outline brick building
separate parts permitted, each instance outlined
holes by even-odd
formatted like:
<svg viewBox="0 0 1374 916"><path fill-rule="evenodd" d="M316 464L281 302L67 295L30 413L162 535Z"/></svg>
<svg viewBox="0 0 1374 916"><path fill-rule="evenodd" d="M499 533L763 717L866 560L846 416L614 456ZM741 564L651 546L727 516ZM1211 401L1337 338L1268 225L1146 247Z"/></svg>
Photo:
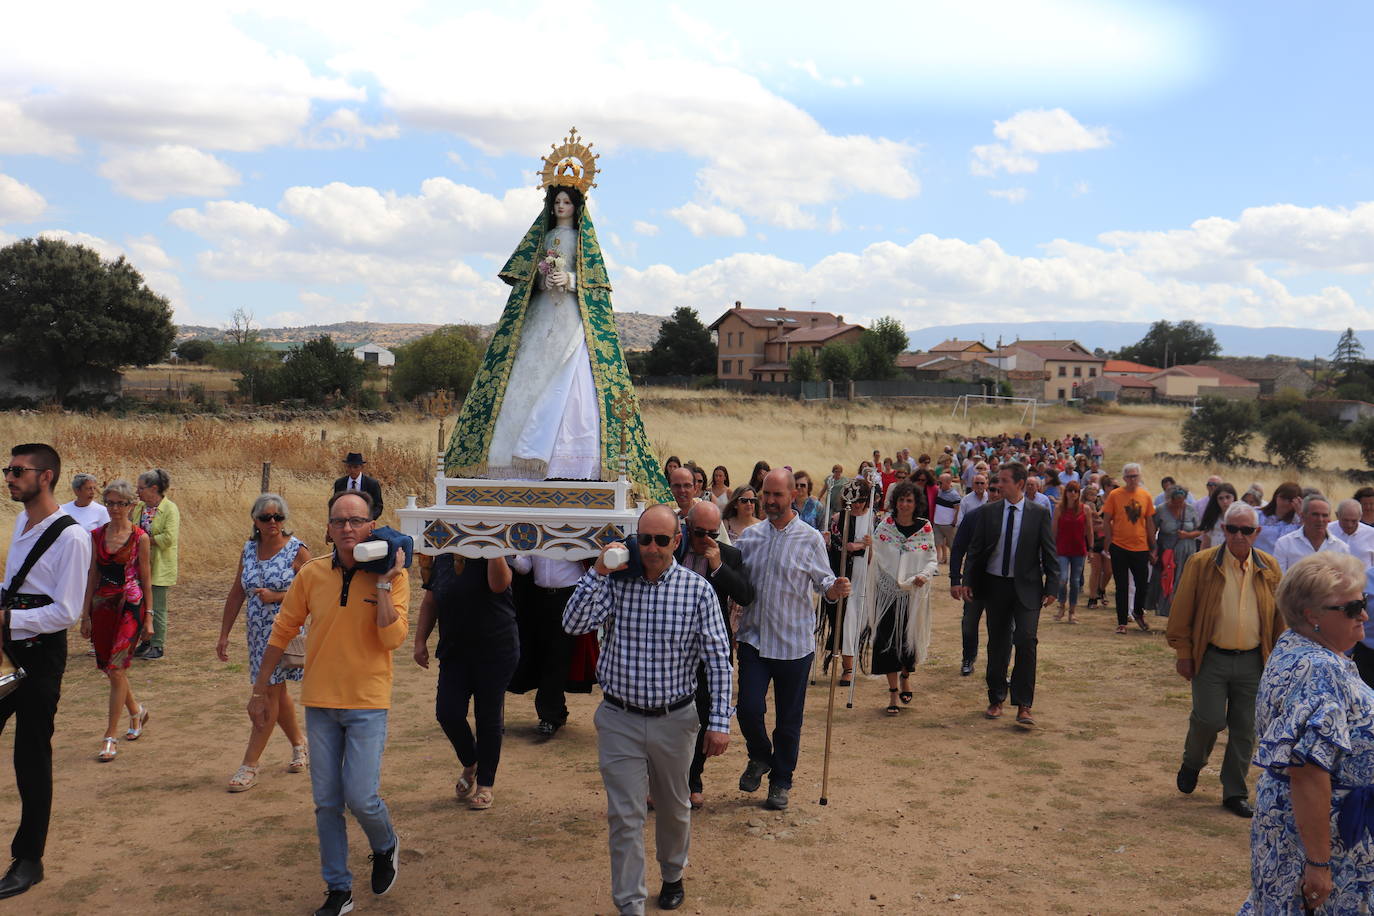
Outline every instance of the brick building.
<svg viewBox="0 0 1374 916"><path fill-rule="evenodd" d="M861 325L845 323L842 316L826 312L777 309L747 309L737 303L708 327L717 334L717 375L721 380L778 382L789 381L791 356L804 347L816 353L830 343L856 343L863 331Z"/></svg>

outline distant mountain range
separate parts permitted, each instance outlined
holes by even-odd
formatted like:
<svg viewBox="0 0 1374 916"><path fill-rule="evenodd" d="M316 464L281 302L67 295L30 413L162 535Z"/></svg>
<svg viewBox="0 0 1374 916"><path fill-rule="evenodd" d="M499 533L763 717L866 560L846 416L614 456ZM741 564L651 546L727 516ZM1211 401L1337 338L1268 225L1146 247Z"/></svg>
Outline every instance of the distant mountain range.
<svg viewBox="0 0 1374 916"><path fill-rule="evenodd" d="M1105 321L1083 322L1061 321L1039 321L1008 324L986 322L943 325L908 331L912 350L923 351L948 339L980 340L994 349L999 338L1006 344L1016 339L1043 339L1076 340L1089 349L1115 350L1139 341L1149 329L1151 322L1125 322ZM1226 356L1255 356L1278 355L1301 359L1331 356L1341 332L1288 327L1265 327L1259 328L1222 324L1202 323L1203 327L1212 331ZM1374 330L1356 331L1368 353L1374 353Z"/></svg>

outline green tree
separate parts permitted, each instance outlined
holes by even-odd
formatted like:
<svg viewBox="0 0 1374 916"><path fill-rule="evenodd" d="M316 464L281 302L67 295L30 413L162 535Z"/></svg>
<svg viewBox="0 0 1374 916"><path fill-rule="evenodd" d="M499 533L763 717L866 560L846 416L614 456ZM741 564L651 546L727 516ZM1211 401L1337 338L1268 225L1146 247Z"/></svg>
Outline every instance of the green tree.
<svg viewBox="0 0 1374 916"><path fill-rule="evenodd" d="M1303 469L1311 465L1321 431L1319 426L1296 411L1290 411L1273 417L1265 426L1265 449L1267 454L1278 459L1284 464Z"/></svg>
<svg viewBox="0 0 1374 916"><path fill-rule="evenodd" d="M1252 401L1231 400L1220 398L1205 398L1182 425L1182 448L1188 452L1205 454L1208 459L1221 462L1229 462L1247 445L1253 436L1259 418L1256 404Z"/></svg>
<svg viewBox="0 0 1374 916"><path fill-rule="evenodd" d="M795 381L808 382L816 380L821 376L817 357L814 351L809 348L803 347L794 352L789 360L790 380Z"/></svg>
<svg viewBox="0 0 1374 916"><path fill-rule="evenodd" d="M270 361L271 351L265 346L254 323L252 313L240 308L233 313L229 326L226 330L226 340L217 346L208 358L217 367L244 373L257 368L265 368Z"/></svg>
<svg viewBox="0 0 1374 916"><path fill-rule="evenodd" d="M832 343L821 350L818 360L818 366L822 377L827 380L845 383L855 378L862 361L861 355L856 347L841 343Z"/></svg>
<svg viewBox="0 0 1374 916"><path fill-rule="evenodd" d="M1365 417L1351 424L1347 431L1347 435L1350 440L1358 449L1362 459L1367 467L1374 467L1374 417Z"/></svg>
<svg viewBox="0 0 1374 916"><path fill-rule="evenodd" d="M908 346L908 337L901 323L895 318L885 317L876 320L871 328L864 330L856 346L856 350L859 360L855 377L864 379L883 380L894 377L897 373L896 358Z"/></svg>
<svg viewBox="0 0 1374 916"><path fill-rule="evenodd" d="M0 365L17 377L35 380L49 387L61 401L86 377L116 373L124 365L145 366L168 357L175 334L169 301L149 288L140 274L126 259L104 260L92 249L58 240L30 237L0 248Z"/></svg>
<svg viewBox="0 0 1374 916"><path fill-rule="evenodd" d="M449 391L459 402L466 395L482 357L480 330L473 326L449 325L395 349L396 362L392 377L392 388L400 398L409 400L427 392L442 389Z"/></svg>
<svg viewBox="0 0 1374 916"><path fill-rule="evenodd" d="M1153 323L1144 337L1135 344L1122 348L1118 355L1120 359L1133 361L1162 368L1183 364L1192 364L1219 356L1221 349L1213 333L1192 320L1181 321L1176 324L1161 320Z"/></svg>
<svg viewBox="0 0 1374 916"><path fill-rule="evenodd" d="M364 364L349 351L337 346L327 334L292 348L279 366L261 366L246 370L236 384L239 391L261 404L290 399L300 399L312 404L321 404L336 394L345 399L356 402L361 394L365 371Z"/></svg>
<svg viewBox="0 0 1374 916"><path fill-rule="evenodd" d="M706 327L702 324L695 309L683 306L676 309L673 314L661 327L659 335L649 353L647 363L650 375L673 376L714 375L717 350Z"/></svg>
<svg viewBox="0 0 1374 916"><path fill-rule="evenodd" d="M1347 375L1359 366L1364 360L1364 352L1362 343L1355 334L1352 328L1347 328L1341 335L1331 357L1331 366L1336 375L1342 377Z"/></svg>
<svg viewBox="0 0 1374 916"><path fill-rule="evenodd" d="M177 356L184 361L196 364L204 363L209 356L215 351L216 345L213 341L200 338L194 338L182 342L176 345L175 351Z"/></svg>

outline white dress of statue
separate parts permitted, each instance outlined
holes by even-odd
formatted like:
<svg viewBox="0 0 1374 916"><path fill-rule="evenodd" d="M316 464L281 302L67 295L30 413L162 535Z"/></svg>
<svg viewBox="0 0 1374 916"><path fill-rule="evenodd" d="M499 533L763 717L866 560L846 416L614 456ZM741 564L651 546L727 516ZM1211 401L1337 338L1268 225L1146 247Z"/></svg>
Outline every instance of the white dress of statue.
<svg viewBox="0 0 1374 916"><path fill-rule="evenodd" d="M492 436L487 474L494 478L599 479L601 463L600 426L597 398L576 290L577 231L574 226L575 209L568 193L558 192L552 205L556 225L545 236L544 252L555 252L564 259L565 270L538 271L506 389Z"/></svg>

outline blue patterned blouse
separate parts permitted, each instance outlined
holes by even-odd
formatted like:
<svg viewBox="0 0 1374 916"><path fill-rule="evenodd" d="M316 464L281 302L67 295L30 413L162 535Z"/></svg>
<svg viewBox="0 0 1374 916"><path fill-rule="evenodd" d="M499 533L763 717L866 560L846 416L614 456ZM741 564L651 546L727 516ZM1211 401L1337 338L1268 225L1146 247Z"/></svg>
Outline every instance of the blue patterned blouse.
<svg viewBox="0 0 1374 916"><path fill-rule="evenodd" d="M1252 893L1240 910L1240 914L1303 914L1302 902L1298 897L1306 856L1296 824L1287 767L1294 762L1318 766L1331 773L1331 866L1333 892L1319 912L1326 914L1374 913L1374 838L1368 831L1374 830L1374 691L1361 681L1354 663L1290 629L1279 638L1262 674L1257 703L1255 766L1262 768L1256 787L1256 811L1252 824Z"/></svg>

